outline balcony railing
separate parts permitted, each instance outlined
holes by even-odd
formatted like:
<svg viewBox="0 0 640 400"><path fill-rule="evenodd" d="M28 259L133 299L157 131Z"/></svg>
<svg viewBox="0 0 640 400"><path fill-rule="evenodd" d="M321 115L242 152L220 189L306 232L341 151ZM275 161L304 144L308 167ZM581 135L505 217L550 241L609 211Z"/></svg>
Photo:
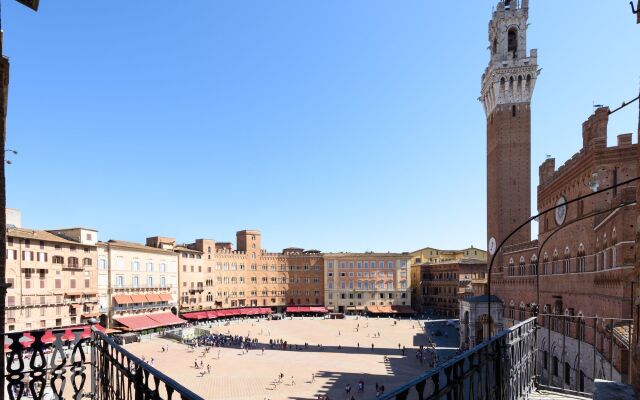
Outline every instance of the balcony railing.
<svg viewBox="0 0 640 400"><path fill-rule="evenodd" d="M440 366L425 373L380 398L386 400L394 399L404 400L410 397L428 400L443 399L521 399L533 390L536 359L536 318L531 318L513 327L499 333L490 339L451 359Z"/></svg>
<svg viewBox="0 0 640 400"><path fill-rule="evenodd" d="M34 399L38 400L51 398L79 400L85 398L112 400L145 399L169 399L202 400L202 398L147 364L114 342L112 338L92 327L89 335L82 329L72 329L73 337L69 342L64 329L52 331L55 339L52 343L43 343L43 337L47 331L31 332L32 339L20 332L5 334L5 344L9 343L9 351L5 354L6 365L3 374L3 397L11 400ZM70 342L70 349L66 351L63 346Z"/></svg>

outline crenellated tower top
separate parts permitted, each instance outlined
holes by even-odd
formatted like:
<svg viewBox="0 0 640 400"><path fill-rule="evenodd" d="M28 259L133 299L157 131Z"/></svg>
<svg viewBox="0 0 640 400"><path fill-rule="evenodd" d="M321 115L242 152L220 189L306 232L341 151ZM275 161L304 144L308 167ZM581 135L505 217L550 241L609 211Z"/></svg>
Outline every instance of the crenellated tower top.
<svg viewBox="0 0 640 400"><path fill-rule="evenodd" d="M538 74L537 55L537 50L533 48L527 56L526 36L528 25L529 0L500 0L489 23L488 31L491 54L490 62L482 77L481 100L488 118L497 106L507 104L530 103Z"/></svg>

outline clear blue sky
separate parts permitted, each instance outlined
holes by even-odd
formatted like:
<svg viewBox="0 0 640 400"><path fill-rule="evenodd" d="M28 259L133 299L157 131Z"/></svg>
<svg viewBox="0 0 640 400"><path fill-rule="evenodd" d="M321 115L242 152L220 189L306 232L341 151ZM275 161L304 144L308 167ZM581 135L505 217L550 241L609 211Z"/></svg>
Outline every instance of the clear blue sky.
<svg viewBox="0 0 640 400"><path fill-rule="evenodd" d="M292 245L329 251L402 251L428 246L459 248L473 244L485 249L486 213L485 117L479 102L480 78L488 60L487 25L495 0L440 1L334 0L199 0L179 1L157 0L43 0L37 14L11 0L3 0L4 50L12 62L7 146L20 151L7 170L8 206L23 210L23 226L45 229L84 225L100 230L100 238L139 241L150 235L168 235L187 242L201 236L222 241L235 240L236 229L262 229L264 247L274 251ZM592 111L592 102L615 106L636 96L640 80L640 32L627 0L551 1L531 0L528 46L538 48L541 71L533 101L532 187L537 185L537 167L549 153L561 164L581 146L581 124ZM637 131L636 108L615 115L610 125L610 144L618 133Z"/></svg>

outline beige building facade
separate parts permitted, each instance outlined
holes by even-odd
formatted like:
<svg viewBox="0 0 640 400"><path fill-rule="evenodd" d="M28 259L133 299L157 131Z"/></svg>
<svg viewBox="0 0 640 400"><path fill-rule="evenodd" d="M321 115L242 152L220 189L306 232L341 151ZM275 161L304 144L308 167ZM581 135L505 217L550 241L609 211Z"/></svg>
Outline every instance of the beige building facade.
<svg viewBox="0 0 640 400"><path fill-rule="evenodd" d="M344 313L363 313L381 306L411 306L411 276L410 272L411 258L409 253L324 253L325 294L324 303L330 311Z"/></svg>
<svg viewBox="0 0 640 400"><path fill-rule="evenodd" d="M127 330L141 330L152 329L170 325L170 321L178 322L176 318L178 294L178 256L172 249L155 247L124 241L110 240L98 244L98 266L99 274L98 287L100 294L101 321L106 327ZM146 319L147 316L158 317L159 321Z"/></svg>
<svg viewBox="0 0 640 400"><path fill-rule="evenodd" d="M84 228L77 228L48 231L9 227L7 231L7 247L6 274L9 287L6 300L6 331L11 332L79 325L98 315L98 299L96 290L97 276L97 249L97 231Z"/></svg>

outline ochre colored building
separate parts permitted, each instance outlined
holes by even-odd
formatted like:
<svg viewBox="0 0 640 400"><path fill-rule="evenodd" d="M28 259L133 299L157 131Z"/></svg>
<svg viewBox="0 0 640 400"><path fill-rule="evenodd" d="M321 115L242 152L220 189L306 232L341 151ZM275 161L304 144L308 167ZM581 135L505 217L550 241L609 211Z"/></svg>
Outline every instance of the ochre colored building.
<svg viewBox="0 0 640 400"><path fill-rule="evenodd" d="M242 307L268 307L277 312L284 311L287 305L323 305L323 257L319 251L288 248L279 253L269 252L262 248L261 233L256 230L243 230L236 233L237 247L235 251L231 243L219 243L209 239L198 239L193 243L176 247L175 251L179 254L180 306L181 312Z"/></svg>
<svg viewBox="0 0 640 400"><path fill-rule="evenodd" d="M78 325L85 323L90 318L97 316L98 311L97 282L97 231L84 228L78 228L49 231L35 230L24 228L7 228L7 245L6 276L9 287L6 299L6 331L10 332Z"/></svg>

